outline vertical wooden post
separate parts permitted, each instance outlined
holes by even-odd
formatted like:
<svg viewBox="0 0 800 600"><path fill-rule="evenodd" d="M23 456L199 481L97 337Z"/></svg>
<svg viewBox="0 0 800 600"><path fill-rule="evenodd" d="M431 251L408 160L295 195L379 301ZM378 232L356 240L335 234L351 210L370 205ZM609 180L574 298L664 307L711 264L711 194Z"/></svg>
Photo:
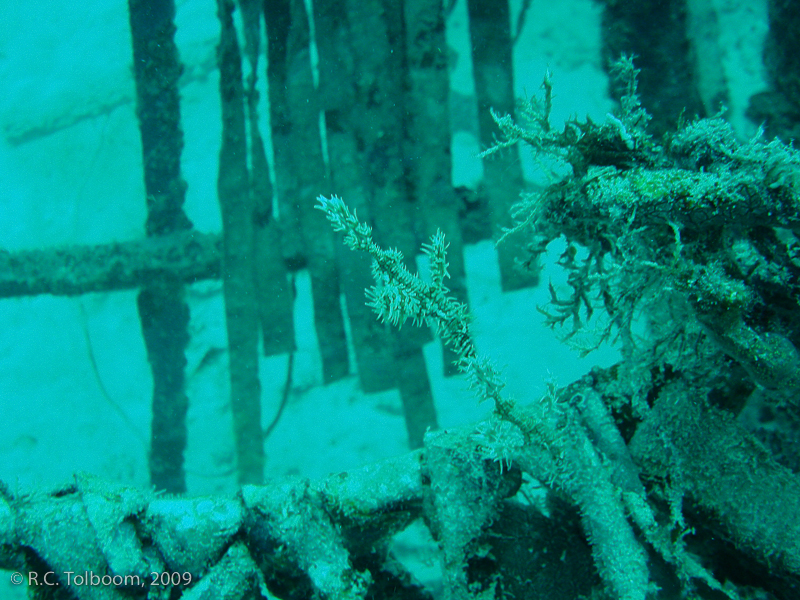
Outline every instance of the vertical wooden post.
<svg viewBox="0 0 800 600"><path fill-rule="evenodd" d="M303 0L291 0L288 36L285 41L285 54L276 58L286 60L282 96L281 125L274 140L276 147L282 156L281 162L276 161L276 169L281 170L279 179L288 182L289 188L283 206L291 204L302 244L302 265L307 268L311 277L314 313L314 322L321 353L324 382L329 383L345 377L350 372L343 316L340 301L340 281L336 257L338 245L322 213L313 209L316 196L322 193L330 193L321 135L319 93L315 86L311 62L311 43L308 16Z"/></svg>
<svg viewBox="0 0 800 600"><path fill-rule="evenodd" d="M445 37L444 7L440 0L405 0L404 5L406 58L408 69L406 101L408 124L405 154L408 158L410 187L414 200L421 207L426 238L441 230L445 233L448 244L449 279L447 285L452 296L466 304L468 300L466 285L462 238L456 196L452 186L451 159L450 147L451 141L447 44ZM458 358L449 348L444 347L444 369L447 374L452 375L458 372L455 362Z"/></svg>
<svg viewBox="0 0 800 600"><path fill-rule="evenodd" d="M640 2L607 2L603 14L603 28L604 59L607 66L618 60L622 54L634 55L636 68L640 69L638 91L643 104L652 117L651 130L658 135L675 129L681 114L685 114L689 118L696 116L705 116L705 109L699 94L695 65L691 58L688 30L686 0L649 0Z"/></svg>
<svg viewBox="0 0 800 600"><path fill-rule="evenodd" d="M508 0L468 0L471 44L478 112L481 148L490 148L496 139L497 127L490 114L490 108L503 114L513 114L515 106L513 79L513 63L510 28L510 13ZM490 208L495 236L499 234L503 228L511 225L510 208L518 199L523 186L523 177L520 163L515 153L499 153L484 161L484 178L482 186L482 195ZM524 249L511 242L502 244L498 248L501 283L504 291L527 287L536 283L539 274L531 271L525 271L517 265L517 260L526 258Z"/></svg>
<svg viewBox="0 0 800 600"><path fill-rule="evenodd" d="M180 116L178 80L182 70L174 40L175 27L174 22L175 8L173 0L129 0L129 14L133 45L134 70L137 93L137 114L141 134L147 207L146 231L148 236L158 236L193 227L182 209L186 187L180 172L180 160L183 144ZM186 488L183 463L186 444L186 417L188 402L184 388L185 349L188 342L189 309L183 298L180 282L156 278L140 292L137 301L144 339L153 375L151 446L149 460L151 483L157 488L173 493L184 492Z"/></svg>
<svg viewBox="0 0 800 600"><path fill-rule="evenodd" d="M218 0L218 13L221 29L218 57L222 114L222 142L219 161L218 191L223 223L223 279L228 341L232 410L236 449L238 483L260 484L263 478L264 456L260 403L260 383L258 377L258 320L254 257L253 201L250 192L248 172L245 116L241 56L232 18L233 0Z"/></svg>
<svg viewBox="0 0 800 600"><path fill-rule="evenodd" d="M239 0L245 36L245 50L250 68L245 91L249 139L250 165L250 189L254 212L254 255L257 298L263 353L268 356L295 351L295 337L293 315L294 295L281 249L281 231L273 211L273 192L264 142L261 135L258 110L259 94L257 88L263 4L262 0Z"/></svg>
<svg viewBox="0 0 800 600"><path fill-rule="evenodd" d="M321 193L330 193L328 171L324 158L320 124L320 95L315 85L311 62L311 46L309 17L303 0L293 0L289 49L290 59L288 88L289 112L291 117L292 135L290 147L295 177L299 185L298 194L294 200L299 206L298 212L312 287L315 325L322 359L324 381L328 383L346 376L350 372L343 317L340 300L340 279L336 257L338 244L322 212L313 209L317 195Z"/></svg>
<svg viewBox="0 0 800 600"><path fill-rule="evenodd" d="M349 34L347 38L353 60L354 105L347 121L355 135L367 185L368 200L376 238L383 245L397 248L403 252L412 270L416 270L414 258L424 236L418 235L423 216L419 206L412 201L406 141L408 110L406 103L408 68L406 60L403 3L375 0L349 0L345 3ZM426 366L422 352L422 345L431 338L428 330L408 327L394 333L392 337L393 364L386 376L393 379L401 393L410 447L420 447L426 427L436 427L436 415Z"/></svg>
<svg viewBox="0 0 800 600"><path fill-rule="evenodd" d="M372 223L370 165L365 163L354 124L359 120L360 111L356 101L357 82L353 69L355 59L350 41L351 35L347 15L343 14L341 0L314 0L313 4L319 65L319 91L320 108L325 114L326 138L332 190L346 199L362 218ZM377 321L374 314L365 302L364 291L374 284L371 271L371 260L359 253L340 251L338 255L341 289L345 299L361 390L367 393L379 392L396 387L392 352L391 331Z"/></svg>
<svg viewBox="0 0 800 600"><path fill-rule="evenodd" d="M767 0L769 29L765 43L763 60L770 89L752 96L747 113L751 120L758 124L764 124L768 137L778 136L785 141L800 139L800 17L797 4L786 0Z"/></svg>

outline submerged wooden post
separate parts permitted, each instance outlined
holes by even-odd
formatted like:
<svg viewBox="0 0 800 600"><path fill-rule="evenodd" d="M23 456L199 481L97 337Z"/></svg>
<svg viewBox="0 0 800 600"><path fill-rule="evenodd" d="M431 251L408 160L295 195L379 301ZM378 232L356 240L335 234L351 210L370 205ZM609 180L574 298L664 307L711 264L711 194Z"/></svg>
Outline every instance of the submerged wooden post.
<svg viewBox="0 0 800 600"><path fill-rule="evenodd" d="M249 186L243 83L242 78L241 56L232 18L233 4L230 0L218 0L218 11L221 27L218 55L223 132L219 163L218 190L223 222L223 279L228 340L231 400L236 450L237 480L242 484L257 484L263 480L264 456L260 402L261 390L258 375L258 319L254 256L253 204Z"/></svg>
<svg viewBox="0 0 800 600"><path fill-rule="evenodd" d="M509 4L507 0L468 0L470 32L481 147L486 149L492 146L496 140L497 129L490 112L491 108L502 114L513 114L515 105ZM523 187L523 176L520 163L515 153L500 153L485 160L482 194L491 212L493 235L497 237L504 227L511 226L510 208L516 202ZM524 250L511 243L505 243L498 246L499 262L502 288L507 291L526 287L535 284L539 273L523 270L516 262L525 256Z"/></svg>
<svg viewBox="0 0 800 600"><path fill-rule="evenodd" d="M175 28L174 22L175 8L173 0L129 0L129 12L133 46L134 70L137 93L137 114L141 134L148 216L146 226L147 236L160 236L191 228L192 224L183 212L186 185L180 174L180 160L183 143L180 116L178 82L182 69L174 40ZM186 490L183 460L186 443L186 417L188 402L184 387L185 349L188 343L189 307L183 299L182 283L166 274L152 279L141 291L137 300L143 335L153 376L152 423L149 463L151 483L156 487L176 494Z"/></svg>

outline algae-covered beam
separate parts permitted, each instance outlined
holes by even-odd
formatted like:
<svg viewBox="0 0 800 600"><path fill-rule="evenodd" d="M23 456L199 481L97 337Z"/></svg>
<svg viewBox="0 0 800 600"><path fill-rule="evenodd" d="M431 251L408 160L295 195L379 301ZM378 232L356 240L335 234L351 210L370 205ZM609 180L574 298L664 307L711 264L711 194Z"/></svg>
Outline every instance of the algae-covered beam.
<svg viewBox="0 0 800 600"><path fill-rule="evenodd" d="M189 231L181 231L169 235L98 245L77 245L46 249L24 250L14 252L0 251L0 298L47 294L59 296L71 296L94 292L106 292L140 288L158 276L166 276L186 284L220 277L221 240L218 235Z"/></svg>

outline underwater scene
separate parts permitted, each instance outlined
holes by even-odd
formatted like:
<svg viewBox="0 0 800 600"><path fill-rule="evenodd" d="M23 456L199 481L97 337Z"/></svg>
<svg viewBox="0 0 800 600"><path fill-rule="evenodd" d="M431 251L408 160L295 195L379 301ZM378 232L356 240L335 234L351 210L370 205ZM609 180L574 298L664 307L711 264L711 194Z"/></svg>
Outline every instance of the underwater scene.
<svg viewBox="0 0 800 600"><path fill-rule="evenodd" d="M0 560L0 600L800 600L800 151L800 5L788 0L133 0L9 2L0 2Z"/></svg>

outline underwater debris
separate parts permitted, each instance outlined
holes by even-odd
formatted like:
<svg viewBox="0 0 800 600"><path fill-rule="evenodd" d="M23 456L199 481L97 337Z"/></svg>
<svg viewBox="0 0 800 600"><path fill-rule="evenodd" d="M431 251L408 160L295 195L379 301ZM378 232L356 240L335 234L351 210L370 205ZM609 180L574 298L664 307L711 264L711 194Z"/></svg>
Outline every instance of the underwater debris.
<svg viewBox="0 0 800 600"><path fill-rule="evenodd" d="M747 402L756 402L797 415L800 406L800 274L796 251L800 229L800 152L779 142L757 138L741 143L721 115L678 125L677 130L659 142L647 133L648 116L637 95L637 70L626 56L613 69L623 93L619 110L603 123L573 119L559 132L549 124L552 90L549 76L544 79L544 99L532 99L522 107L522 125L509 116L493 115L505 138L486 154L521 143L570 167L570 172L538 193L526 195L514 211L518 225L505 235L525 236L532 256L539 256L555 239L566 239L567 251L559 263L568 271L572 297L554 298L555 312L547 314L552 327L572 324L572 334L597 311L606 314L608 325L601 338L619 342L624 360L610 370L598 370L533 406L519 407L502 395L502 378L487 358L478 359L470 338L467 308L448 297L441 276L429 285L406 270L396 252L382 250L372 241L370 228L358 221L340 198L319 198L319 205L351 248L371 254L377 286L369 294L378 317L399 326L407 319L434 325L459 357L459 365L483 399L494 402L496 418L515 430L507 447L481 439L493 428L479 427L479 447L502 468L518 468L566 495L579 507L598 571L613 598L643 600L661 585L647 556L648 548L661 555L685 594L709 589L737 599L737 574L722 565L707 544L709 535L722 535L763 574L763 583L800 580L800 524L784 517L800 512L800 479L766 451L735 417ZM478 597L459 577L452 577L448 597ZM444 241L435 238L429 247L442 250L437 262L444 263ZM470 557L448 558L466 568ZM683 510L684 499L694 507L690 514Z"/></svg>
<svg viewBox="0 0 800 600"><path fill-rule="evenodd" d="M647 116L637 99L633 64L624 60L617 69L629 94L618 111L603 123L570 121L560 133L548 124L550 100L531 104L532 128L497 117L510 143L525 143L562 161L571 171L514 209L519 223L509 235L526 236L533 255L563 236L569 248L559 264L569 272L573 297L557 296L549 316L554 327L580 328L599 312L608 318L605 338L621 344L623 361L608 369L596 369L562 389L551 386L541 401L522 407L504 396L502 377L489 358L480 356L471 338L469 310L447 293L447 241L438 233L424 249L433 264L430 283L408 271L399 252L380 248L339 198L320 198L320 206L352 247L373 255L376 284L367 297L379 317L397 326L408 320L432 323L455 351L478 396L495 406L490 421L427 435L424 450L315 482L297 479L246 487L237 496L207 499L168 498L83 476L55 492L17 495L0 485L0 568L28 573L69 573L76 566L115 585L82 585L67 577L60 593L83 600L140 598L144 592L125 577L167 574L148 595L188 599L272 597L290 600L318 597L352 599L398 597L428 600L432 597L391 554L391 537L421 518L441 550L444 598L573 598L603 595L619 599L753 597L753 593L795 599L800 575L800 487L799 476L737 419L745 406L797 416L799 319L798 154L791 147L758 139L740 143L720 117L683 124L660 143L647 135ZM548 497L535 506L518 493L532 477ZM600 578L585 574L592 558Z"/></svg>

